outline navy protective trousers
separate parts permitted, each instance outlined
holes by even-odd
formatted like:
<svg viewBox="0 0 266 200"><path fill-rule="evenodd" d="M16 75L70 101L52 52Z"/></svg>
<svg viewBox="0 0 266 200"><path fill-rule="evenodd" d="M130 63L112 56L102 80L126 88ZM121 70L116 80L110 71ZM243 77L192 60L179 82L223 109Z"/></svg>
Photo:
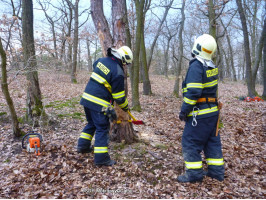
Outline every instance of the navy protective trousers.
<svg viewBox="0 0 266 200"><path fill-rule="evenodd" d="M216 128L218 119L218 115L207 118L197 119L197 126L192 126L192 117L190 117L186 123L182 137L182 148L184 160L185 160L186 172L191 180L196 179L200 179L203 177L202 158L200 153L203 151L208 165L208 176L215 178L221 181L224 179L224 166L223 155L222 155L220 135L215 136L216 132Z"/></svg>
<svg viewBox="0 0 266 200"><path fill-rule="evenodd" d="M95 134L94 153L94 160L95 164L103 164L109 161L110 157L108 153L108 144L109 140L108 135L110 127L109 119L103 112L99 112L89 109L86 107L84 107L85 115L86 113L87 124L84 128L78 140L78 148L84 149L88 149L90 147L92 138Z"/></svg>

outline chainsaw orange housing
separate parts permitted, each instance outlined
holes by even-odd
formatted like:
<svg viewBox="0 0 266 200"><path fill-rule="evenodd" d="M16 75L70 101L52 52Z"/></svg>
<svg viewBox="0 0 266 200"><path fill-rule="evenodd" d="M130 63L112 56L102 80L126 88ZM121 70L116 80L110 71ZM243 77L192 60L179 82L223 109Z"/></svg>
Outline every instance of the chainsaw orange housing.
<svg viewBox="0 0 266 200"><path fill-rule="evenodd" d="M40 138L36 137L32 137L34 138L29 138L30 149L31 148L35 148L36 144L39 149L40 147Z"/></svg>

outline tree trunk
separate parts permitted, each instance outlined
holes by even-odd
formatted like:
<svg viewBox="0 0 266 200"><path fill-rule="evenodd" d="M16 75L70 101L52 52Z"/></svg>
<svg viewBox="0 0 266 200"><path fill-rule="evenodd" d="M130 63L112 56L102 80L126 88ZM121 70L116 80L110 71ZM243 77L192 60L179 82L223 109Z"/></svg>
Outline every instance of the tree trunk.
<svg viewBox="0 0 266 200"><path fill-rule="evenodd" d="M108 23L104 15L103 8L103 0L91 0L91 13L94 24L97 30L98 36L100 40L103 55L106 56L107 50L108 48L112 47L113 41L108 24Z"/></svg>
<svg viewBox="0 0 266 200"><path fill-rule="evenodd" d="M260 37L258 46L257 47L257 51L254 65L252 72L252 79L254 86L256 82L256 78L259 66L262 56L262 51L264 43L264 42L266 35L266 17L264 20L264 24L262 32Z"/></svg>
<svg viewBox="0 0 266 200"><path fill-rule="evenodd" d="M87 59L88 63L88 71L92 72L93 71L93 67L91 55L90 48L90 42L88 38L86 38L87 50L88 61Z"/></svg>
<svg viewBox="0 0 266 200"><path fill-rule="evenodd" d="M237 5L238 7L238 11L239 13L242 26L244 38L244 42L245 48L244 47L245 52L246 66L246 79L248 91L248 96L253 97L256 95L254 82L252 79L251 61L250 51L249 42L249 37L247 28L246 19L243 9L242 2L241 0L236 0Z"/></svg>
<svg viewBox="0 0 266 200"><path fill-rule="evenodd" d="M208 3L208 8L209 24L209 33L217 42L216 29L216 21L215 19L216 17L214 5L214 1L213 0L209 0ZM213 62L216 63L216 56L213 57Z"/></svg>
<svg viewBox="0 0 266 200"><path fill-rule="evenodd" d="M164 58L165 59L164 62L165 60L164 67L164 74L167 79L168 77L168 67L169 69L168 64L169 56L168 56L170 45L171 37L170 37L168 38L167 39L167 44L165 53Z"/></svg>
<svg viewBox="0 0 266 200"><path fill-rule="evenodd" d="M76 0L74 5L68 0L67 1L74 12L74 32L73 49L73 58L71 74L71 82L73 83L77 83L77 72L78 55L78 36L79 20L78 22L79 14L78 8L79 2L79 0Z"/></svg>
<svg viewBox="0 0 266 200"><path fill-rule="evenodd" d="M21 135L21 131L19 127L19 123L18 120L14 106L13 102L10 96L8 87L7 78L6 61L6 54L3 48L1 38L0 36L0 53L2 61L1 65L2 77L1 87L10 112L12 125L13 133L15 137L20 137Z"/></svg>
<svg viewBox="0 0 266 200"><path fill-rule="evenodd" d="M143 20L142 27L143 25L142 29L143 29L141 36L141 45L140 43L141 47L140 49L141 51L142 60L143 76L143 95L151 95L152 93L151 88L151 84L149 78L149 73L147 64L146 49L145 45L144 30L144 22Z"/></svg>
<svg viewBox="0 0 266 200"><path fill-rule="evenodd" d="M229 50L229 57L231 58L229 58L231 65L232 72L233 76L233 81L237 81L236 73L234 63L234 56L233 49L232 47L230 38L227 30L222 21L221 19L221 23L223 27L225 32L226 38L228 44Z"/></svg>
<svg viewBox="0 0 266 200"><path fill-rule="evenodd" d="M139 98L139 64L141 36L143 29L142 31L143 15L143 11L145 0L136 0L135 3L137 19L136 37L135 41L134 56L133 54L134 59L133 66L134 71L133 74L133 79L132 98L132 104L133 108L132 109L137 111L141 111L141 108Z"/></svg>
<svg viewBox="0 0 266 200"><path fill-rule="evenodd" d="M174 88L173 94L178 98L179 96L179 89L180 75L182 66L183 50L183 34L185 18L185 5L186 1L184 0L183 1L181 11L182 19L180 27L178 34L179 42L179 48L177 62L178 62L177 65L176 76Z"/></svg>
<svg viewBox="0 0 266 200"><path fill-rule="evenodd" d="M168 12L172 5L174 0L171 0L169 4L169 6L168 4L165 8L165 11L162 19L158 27L155 37L151 46L150 55L148 62L148 69L149 71L150 67L152 59L154 48L156 43L161 31L162 26L168 14Z"/></svg>
<svg viewBox="0 0 266 200"><path fill-rule="evenodd" d="M23 0L22 3L22 24L23 40L23 44L24 62L27 68L27 110L26 119L32 121L37 122L33 120L36 118L34 117L38 117L44 114L44 110L41 97L41 93L39 85L38 75L37 68L37 63L35 53L34 39L33 30L33 7L32 0Z"/></svg>
<svg viewBox="0 0 266 200"><path fill-rule="evenodd" d="M264 87L262 96L265 101L266 99L266 35L264 40L263 44L264 42L263 53L263 87ZM264 24L265 26L265 22L264 20ZM265 32L264 33L265 35Z"/></svg>
<svg viewBox="0 0 266 200"><path fill-rule="evenodd" d="M123 0L113 0L112 3L112 13L113 35L113 43L114 41L113 47L118 48L126 44L126 19L125 21L126 13L126 8L125 1ZM130 144L138 140L138 137L135 132L132 125L133 124L128 122L129 118L130 119L128 114L125 112L115 103L115 109L117 114L118 120L123 122L120 124L113 124L111 139L118 142L122 142L123 140L128 144ZM127 87L128 89L127 80L127 66L124 66L124 72L125 76L124 81L126 95L127 97L128 92Z"/></svg>

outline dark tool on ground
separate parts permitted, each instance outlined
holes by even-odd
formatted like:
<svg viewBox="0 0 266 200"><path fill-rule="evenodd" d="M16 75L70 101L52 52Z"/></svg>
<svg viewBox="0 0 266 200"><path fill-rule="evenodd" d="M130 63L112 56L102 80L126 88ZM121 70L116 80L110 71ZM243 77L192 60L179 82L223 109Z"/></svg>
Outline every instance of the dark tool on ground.
<svg viewBox="0 0 266 200"><path fill-rule="evenodd" d="M41 149L41 143L43 140L42 135L38 133L29 133L25 135L22 140L22 147L24 150L25 148L27 152L31 153L35 153L35 155L40 155ZM25 144L26 142L26 146Z"/></svg>

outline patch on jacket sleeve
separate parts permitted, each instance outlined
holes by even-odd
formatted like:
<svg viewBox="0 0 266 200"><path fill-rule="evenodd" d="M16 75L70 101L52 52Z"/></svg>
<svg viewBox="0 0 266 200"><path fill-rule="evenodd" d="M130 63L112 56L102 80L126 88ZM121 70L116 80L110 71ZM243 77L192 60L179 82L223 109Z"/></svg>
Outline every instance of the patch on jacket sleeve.
<svg viewBox="0 0 266 200"><path fill-rule="evenodd" d="M209 77L214 76L218 74L218 68L214 68L216 69L208 70L206 72L207 77Z"/></svg>
<svg viewBox="0 0 266 200"><path fill-rule="evenodd" d="M100 62L98 62L97 66L95 67L97 67L106 75L111 71L104 65Z"/></svg>

